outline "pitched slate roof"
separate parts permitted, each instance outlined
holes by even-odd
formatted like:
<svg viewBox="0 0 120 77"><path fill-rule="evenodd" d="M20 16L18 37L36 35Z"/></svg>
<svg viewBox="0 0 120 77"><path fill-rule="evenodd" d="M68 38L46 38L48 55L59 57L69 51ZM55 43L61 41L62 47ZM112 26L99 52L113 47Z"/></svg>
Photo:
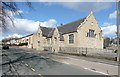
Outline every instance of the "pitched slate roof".
<svg viewBox="0 0 120 77"><path fill-rule="evenodd" d="M60 35L60 41L63 41L64 39L63 34L64 34L77 31L78 26L84 21L86 17L81 19L67 24L57 27ZM52 28L44 27L40 26L40 27L42 31L42 35L46 37L52 37L53 33L55 29L56 28Z"/></svg>
<svg viewBox="0 0 120 77"><path fill-rule="evenodd" d="M54 28L49 28L40 26L40 27L42 31L42 35L46 37L52 37L54 30Z"/></svg>
<svg viewBox="0 0 120 77"><path fill-rule="evenodd" d="M28 35L27 35L20 38L19 39L31 36L33 35L33 33Z"/></svg>
<svg viewBox="0 0 120 77"><path fill-rule="evenodd" d="M55 29L56 28L51 28L53 29L49 32L48 37L52 37L53 33Z"/></svg>
<svg viewBox="0 0 120 77"><path fill-rule="evenodd" d="M78 26L84 21L86 17L84 18L83 18L79 20L66 24L58 27L59 32L61 32L63 34L67 34L68 33L77 31Z"/></svg>

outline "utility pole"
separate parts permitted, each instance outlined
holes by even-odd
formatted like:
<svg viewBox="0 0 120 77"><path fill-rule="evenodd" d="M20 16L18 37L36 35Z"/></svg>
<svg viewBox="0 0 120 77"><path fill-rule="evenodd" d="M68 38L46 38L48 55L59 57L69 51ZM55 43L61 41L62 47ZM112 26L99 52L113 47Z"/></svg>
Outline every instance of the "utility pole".
<svg viewBox="0 0 120 77"><path fill-rule="evenodd" d="M116 1L116 17L117 21L116 19L117 31L117 62L119 62L119 52L120 54L119 47L119 37L120 39L119 32L120 34L119 29L119 14L118 16L119 12L119 3L118 5L119 1L117 0Z"/></svg>

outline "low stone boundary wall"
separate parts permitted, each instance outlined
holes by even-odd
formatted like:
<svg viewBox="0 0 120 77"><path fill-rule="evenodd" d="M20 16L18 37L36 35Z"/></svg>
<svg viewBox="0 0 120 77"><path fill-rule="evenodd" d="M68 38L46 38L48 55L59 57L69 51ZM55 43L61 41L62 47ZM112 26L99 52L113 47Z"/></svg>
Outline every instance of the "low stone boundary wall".
<svg viewBox="0 0 120 77"><path fill-rule="evenodd" d="M47 51L52 51L52 47L48 47L50 46L46 47L48 46L44 47L44 50Z"/></svg>
<svg viewBox="0 0 120 77"><path fill-rule="evenodd" d="M60 47L59 52L60 53L74 54L79 55L90 56L94 57L98 57L101 58L99 57L103 58L114 59L117 55L118 54L114 52L114 50L101 49L93 48L86 48L72 47Z"/></svg>

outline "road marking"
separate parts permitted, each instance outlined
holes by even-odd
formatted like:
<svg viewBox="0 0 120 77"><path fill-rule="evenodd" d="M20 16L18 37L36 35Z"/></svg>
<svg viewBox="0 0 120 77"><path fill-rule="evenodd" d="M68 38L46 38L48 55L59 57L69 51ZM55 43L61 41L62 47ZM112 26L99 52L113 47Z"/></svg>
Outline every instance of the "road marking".
<svg viewBox="0 0 120 77"><path fill-rule="evenodd" d="M71 63L65 62L61 62L65 64L69 64Z"/></svg>
<svg viewBox="0 0 120 77"><path fill-rule="evenodd" d="M37 74L40 75L41 77L41 74Z"/></svg>
<svg viewBox="0 0 120 77"><path fill-rule="evenodd" d="M107 64L98 62L90 61L98 64L107 65L108 67L108 65L112 67L113 66L114 67L118 67L118 66ZM85 61L89 62L89 61L81 59L77 59L73 57L65 57L70 59L77 60Z"/></svg>
<svg viewBox="0 0 120 77"><path fill-rule="evenodd" d="M35 69L33 68L30 69L35 72Z"/></svg>
<svg viewBox="0 0 120 77"><path fill-rule="evenodd" d="M105 75L109 75L109 74L98 71L90 69L85 67L84 69L94 72L99 73Z"/></svg>
<svg viewBox="0 0 120 77"><path fill-rule="evenodd" d="M40 74L37 74L41 77L44 77Z"/></svg>
<svg viewBox="0 0 120 77"><path fill-rule="evenodd" d="M79 67L81 67L88 70L99 73L105 75L109 75L108 70L106 71L108 72L101 71L103 72L99 71L93 69L85 68L82 66ZM119 66L116 66L112 65L102 63L94 62L93 63L100 65L102 64L103 65L113 67L114 66L115 68ZM77 66L79 66L74 64L70 63L67 63L60 60L53 59L51 60L57 61L62 63L69 64ZM75 60L79 60L83 62L85 61L86 62L91 62L91 61L84 60L82 59L78 59L67 57L67 58ZM93 66L93 68L94 68L94 67Z"/></svg>
<svg viewBox="0 0 120 77"><path fill-rule="evenodd" d="M70 65L71 64L67 62L63 62L58 60L52 59L53 60L59 62Z"/></svg>
<svg viewBox="0 0 120 77"><path fill-rule="evenodd" d="M27 66L28 66L28 64L24 64Z"/></svg>

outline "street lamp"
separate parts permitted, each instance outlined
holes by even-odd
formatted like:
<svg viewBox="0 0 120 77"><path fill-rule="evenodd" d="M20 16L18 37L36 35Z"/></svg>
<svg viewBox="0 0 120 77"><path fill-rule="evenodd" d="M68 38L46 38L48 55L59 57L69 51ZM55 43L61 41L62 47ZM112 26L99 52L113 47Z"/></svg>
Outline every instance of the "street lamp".
<svg viewBox="0 0 120 77"><path fill-rule="evenodd" d="M119 40L120 36L119 27L119 3L118 5L119 1L117 0L116 1L116 13L117 11L116 17L117 21L116 19L117 31L117 60L119 63L119 51L120 53L119 48Z"/></svg>

